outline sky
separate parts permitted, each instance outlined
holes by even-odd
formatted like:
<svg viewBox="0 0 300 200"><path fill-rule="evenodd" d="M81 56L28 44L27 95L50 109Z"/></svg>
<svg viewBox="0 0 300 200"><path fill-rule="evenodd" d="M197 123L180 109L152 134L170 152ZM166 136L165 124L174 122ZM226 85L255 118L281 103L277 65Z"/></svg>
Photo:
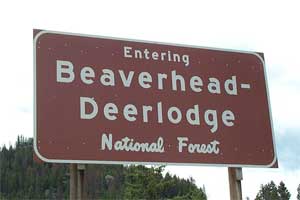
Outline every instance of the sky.
<svg viewBox="0 0 300 200"><path fill-rule="evenodd" d="M0 100L0 134L0 145L13 143L20 134L33 138L33 75L32 28L114 37L135 39L201 46L263 52L265 56L267 76L279 165L279 169L253 168L243 168L243 179L242 183L243 197L254 199L261 185L273 180L278 184L283 180L292 195L292 199L296 199L296 189L300 181L300 122L299 118L300 108L300 61L299 57L300 35L299 21L300 17L299 9L300 5L297 1L261 1L257 0L245 1L179 1L175 0L129 1L65 1L61 0L43 1L16 1L12 0L0 2L0 21L1 26L0 49L1 61L0 90L2 94ZM204 185L209 199L229 199L229 192L227 168L221 167L199 167L167 166L166 170L181 177L193 177L199 187Z"/></svg>

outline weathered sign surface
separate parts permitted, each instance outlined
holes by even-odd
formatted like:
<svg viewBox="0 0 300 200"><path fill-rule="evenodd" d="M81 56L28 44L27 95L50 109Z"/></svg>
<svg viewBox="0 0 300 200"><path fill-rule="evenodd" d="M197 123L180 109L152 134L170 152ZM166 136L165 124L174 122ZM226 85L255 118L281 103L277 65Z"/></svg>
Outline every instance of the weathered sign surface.
<svg viewBox="0 0 300 200"><path fill-rule="evenodd" d="M201 47L188 46L141 41L45 31L35 31L34 38L35 98L35 151L39 158L47 162L105 163L188 164L231 166L253 166L270 167L277 161L273 140L272 127L265 73L264 59L262 53L248 52Z"/></svg>

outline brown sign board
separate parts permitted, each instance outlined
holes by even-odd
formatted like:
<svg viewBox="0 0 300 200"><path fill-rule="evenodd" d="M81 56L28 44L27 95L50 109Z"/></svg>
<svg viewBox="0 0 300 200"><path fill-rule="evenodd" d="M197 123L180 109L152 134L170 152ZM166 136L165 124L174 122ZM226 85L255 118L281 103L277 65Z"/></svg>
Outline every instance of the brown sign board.
<svg viewBox="0 0 300 200"><path fill-rule="evenodd" d="M263 53L261 53L212 48L134 40L35 30L33 46L34 52L35 86L35 103L34 146L35 152L40 159L46 162L69 163L144 164L208 165L232 167L271 167L277 162L273 134Z"/></svg>

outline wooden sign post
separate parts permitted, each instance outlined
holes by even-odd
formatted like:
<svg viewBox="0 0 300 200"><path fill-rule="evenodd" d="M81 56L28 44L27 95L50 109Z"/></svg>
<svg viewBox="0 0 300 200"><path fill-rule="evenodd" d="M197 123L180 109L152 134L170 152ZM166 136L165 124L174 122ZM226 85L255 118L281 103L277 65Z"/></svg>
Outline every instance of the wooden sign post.
<svg viewBox="0 0 300 200"><path fill-rule="evenodd" d="M241 180L243 179L242 174L242 168L238 168L230 167L228 169L229 180L230 194L230 199L233 200L242 200L242 195Z"/></svg>
<svg viewBox="0 0 300 200"><path fill-rule="evenodd" d="M77 164L77 168L78 172L77 177L78 175L78 184L77 193L77 197L79 200L84 199L86 199L85 191L85 187L84 183L85 179L85 165L83 164Z"/></svg>
<svg viewBox="0 0 300 200"><path fill-rule="evenodd" d="M81 164L76 164L72 163L71 165L70 163L70 200L77 200L86 199L85 187L84 183L85 179L85 165Z"/></svg>
<svg viewBox="0 0 300 200"><path fill-rule="evenodd" d="M77 181L78 180L77 177L78 172L77 169L77 164L73 163L71 164L70 165L70 195L69 193L70 200L78 199L77 198L77 184L78 186Z"/></svg>

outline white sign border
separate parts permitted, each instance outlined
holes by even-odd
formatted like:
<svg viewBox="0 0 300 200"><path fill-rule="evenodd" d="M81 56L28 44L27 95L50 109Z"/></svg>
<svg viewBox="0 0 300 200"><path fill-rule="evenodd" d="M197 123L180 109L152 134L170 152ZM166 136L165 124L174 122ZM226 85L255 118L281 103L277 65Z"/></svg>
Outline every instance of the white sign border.
<svg viewBox="0 0 300 200"><path fill-rule="evenodd" d="M274 133L272 115L270 104L269 90L267 80L267 76L264 59L256 52L227 49L207 47L169 43L140 40L121 38L110 37L104 36L98 36L85 34L71 33L55 31L34 29L34 31L40 31L34 36L33 43L33 47L34 79L34 100L33 104L34 112L33 118L34 122L34 151L38 157L40 159L45 162L56 163L69 163L92 164L121 164L126 165L130 164L145 165L165 165L188 166L204 166L227 167L244 167L263 168L261 167L270 168L275 164L277 160L277 154ZM229 164L224 164L202 163L190 163L158 162L146 162L124 161L113 161L101 160L103 161L95 160L69 160L53 159L49 159L41 155L38 150L37 143L37 126L36 89L36 45L39 38L45 34L55 34L77 36L95 38L108 39L124 41L145 43L163 45L167 45L181 47L196 48L209 50L231 52L249 54L256 56L262 62L264 70L264 74L266 89L269 113L271 126L273 147L274 149L274 157L273 161L269 164L265 165L251 165Z"/></svg>

